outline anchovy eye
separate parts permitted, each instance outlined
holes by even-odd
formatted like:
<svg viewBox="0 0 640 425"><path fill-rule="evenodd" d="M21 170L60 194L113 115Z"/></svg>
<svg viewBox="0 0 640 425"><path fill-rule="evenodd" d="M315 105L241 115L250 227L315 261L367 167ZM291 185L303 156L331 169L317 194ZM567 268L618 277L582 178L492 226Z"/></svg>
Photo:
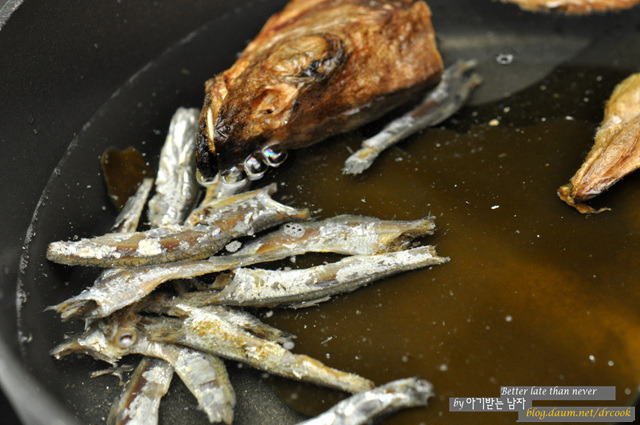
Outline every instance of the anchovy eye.
<svg viewBox="0 0 640 425"><path fill-rule="evenodd" d="M137 342L138 337L136 331L132 329L125 329L118 331L114 338L114 342L121 348L129 348Z"/></svg>
<svg viewBox="0 0 640 425"><path fill-rule="evenodd" d="M233 166L223 173L221 177L223 183L228 184L235 184L240 182L246 179L246 174L240 167Z"/></svg>
<svg viewBox="0 0 640 425"><path fill-rule="evenodd" d="M251 155L245 159L244 164L244 169L247 175L250 180L258 180L264 175L268 168L268 166L254 155Z"/></svg>
<svg viewBox="0 0 640 425"><path fill-rule="evenodd" d="M282 148L278 143L274 143L262 149L262 154L265 161L269 166L276 167L280 166L287 158L287 151Z"/></svg>

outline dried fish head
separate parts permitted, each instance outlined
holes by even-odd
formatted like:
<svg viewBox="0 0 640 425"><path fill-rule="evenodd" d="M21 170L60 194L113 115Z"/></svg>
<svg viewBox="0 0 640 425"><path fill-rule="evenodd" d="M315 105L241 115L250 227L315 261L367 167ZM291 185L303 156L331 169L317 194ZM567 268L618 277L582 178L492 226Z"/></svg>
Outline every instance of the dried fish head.
<svg viewBox="0 0 640 425"><path fill-rule="evenodd" d="M128 354L128 347L123 347L121 344L127 345L129 342L137 340L137 333L130 329L118 335L118 329L112 321L100 321L92 324L84 333L77 337L73 337L57 346L51 351L51 355L58 359L74 353L81 354L85 354L112 364L116 364L124 355ZM114 338L117 334L120 339L120 344L114 344Z"/></svg>
<svg viewBox="0 0 640 425"><path fill-rule="evenodd" d="M349 131L375 119L438 83L442 70L442 60L436 46L429 8L423 1L365 2L358 0L297 0L289 3L284 10L272 17L231 68L207 82L204 105L200 115L196 145L198 167L203 179L212 180L218 174L239 176L244 171L251 177L259 177L265 170L264 164L277 165L286 158L286 151L307 146L333 135Z"/></svg>
<svg viewBox="0 0 640 425"><path fill-rule="evenodd" d="M264 165L278 166L284 159L283 145L279 140L291 121L296 121L297 116L295 112L303 97L318 99L326 88L326 80L344 64L346 57L343 43L338 39L328 34L319 34L283 40L268 53L262 62L251 66L238 78L238 83L231 87L224 103L220 109L215 125L214 146L219 164L227 164L222 170L240 162L250 177L262 173L265 169Z"/></svg>

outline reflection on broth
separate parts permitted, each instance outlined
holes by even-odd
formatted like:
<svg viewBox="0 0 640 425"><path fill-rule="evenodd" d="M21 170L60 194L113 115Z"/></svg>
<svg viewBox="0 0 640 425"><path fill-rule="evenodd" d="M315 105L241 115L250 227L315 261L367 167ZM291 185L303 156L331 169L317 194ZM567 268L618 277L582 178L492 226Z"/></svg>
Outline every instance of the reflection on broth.
<svg viewBox="0 0 640 425"><path fill-rule="evenodd" d="M388 424L427 423L514 423L516 414L448 413L448 397L495 397L501 385L616 385L616 406L630 402L640 380L640 293L637 280L640 220L638 216L640 204L633 196L639 182L637 176L626 179L595 203L610 206L614 211L583 217L556 197L556 187L569 177L592 143L594 130L602 116L602 106L619 75L600 70L580 71L565 67L535 86L503 102L468 109L445 126L419 134L383 155L368 173L353 179L340 174L343 159L349 156L345 144L354 148L365 135L351 135L331 143L297 152L297 158L271 178L284 183L280 194L298 206L308 206L323 218L344 213L372 215L384 218L411 219L433 214L439 229L433 241L440 253L452 259L447 265L394 277L316 308L296 311L276 311L269 323L298 335L295 349L323 359L333 366L366 376L380 384L405 376L418 376L432 381L437 398L429 408L405 412L387 420ZM275 389L293 408L313 415L335 403L340 395L281 380L272 380Z"/></svg>

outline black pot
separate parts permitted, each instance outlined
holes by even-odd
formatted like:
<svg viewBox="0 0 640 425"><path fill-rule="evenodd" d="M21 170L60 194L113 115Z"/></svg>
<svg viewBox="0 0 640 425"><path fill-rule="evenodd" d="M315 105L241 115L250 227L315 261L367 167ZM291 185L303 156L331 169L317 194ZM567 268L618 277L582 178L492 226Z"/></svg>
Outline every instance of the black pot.
<svg viewBox="0 0 640 425"><path fill-rule="evenodd" d="M108 206L107 196L95 188L102 185L96 161L106 147L161 145L171 114L179 106L200 106L204 81L230 65L249 39L255 35L269 15L282 8L286 0L196 0L140 2L113 0L93 0L58 2L8 0L0 8L0 94L0 147L4 165L0 171L5 195L0 213L0 255L2 270L0 293L0 383L26 425L99 423L118 389L115 384L105 393L103 382L91 383L86 377L96 364L87 359L78 361L74 370L61 371L47 353L73 326L61 323L44 308L80 291L80 287L63 283L83 276L68 268L51 266L43 257L48 242L68 238L70 230L81 237L106 231L114 215ZM610 64L623 71L637 69L639 10L622 15L566 19L558 16L525 14L516 7L486 0L430 1L445 60L476 57L486 81L472 101L476 105L503 98L538 81L559 63L584 53L576 62L592 65ZM293 423L302 417L291 410L252 372L236 372L235 381L240 396L237 423L254 423L258 414L262 423ZM183 413L180 403L185 402L179 395L162 408L167 421L179 418L189 424L198 413ZM601 45L598 51L584 51L597 37L617 30L631 46ZM496 52L518 55L519 60L508 69L495 61ZM67 382L86 382L81 388L67 388Z"/></svg>

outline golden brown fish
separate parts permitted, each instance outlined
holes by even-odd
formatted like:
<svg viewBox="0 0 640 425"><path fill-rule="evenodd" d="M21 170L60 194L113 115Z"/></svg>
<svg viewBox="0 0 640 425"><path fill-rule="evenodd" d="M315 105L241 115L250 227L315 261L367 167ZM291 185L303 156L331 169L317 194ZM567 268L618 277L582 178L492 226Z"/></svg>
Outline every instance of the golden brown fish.
<svg viewBox="0 0 640 425"><path fill-rule="evenodd" d="M518 4L522 9L534 11L560 11L569 14L587 14L597 12L604 12L612 10L624 9L629 8L639 3L640 0L501 0L504 2L510 2Z"/></svg>
<svg viewBox="0 0 640 425"><path fill-rule="evenodd" d="M606 190L620 179L640 167L640 73L630 76L616 86L605 108L605 116L595 136L595 142L583 164L567 184L558 189L558 194L561 199L582 213L591 213L603 211L607 208L597 210L583 203Z"/></svg>
<svg viewBox="0 0 640 425"><path fill-rule="evenodd" d="M204 104L200 117L196 144L198 168L204 181L214 179L218 172L234 175L244 171L251 177L260 177L269 165L277 165L285 158L287 149L304 147L336 134L352 130L380 116L438 83L443 69L442 59L437 49L428 6L423 1L403 0L382 1L366 0L292 0L282 11L271 17L259 34L247 47L232 67L207 82Z"/></svg>

